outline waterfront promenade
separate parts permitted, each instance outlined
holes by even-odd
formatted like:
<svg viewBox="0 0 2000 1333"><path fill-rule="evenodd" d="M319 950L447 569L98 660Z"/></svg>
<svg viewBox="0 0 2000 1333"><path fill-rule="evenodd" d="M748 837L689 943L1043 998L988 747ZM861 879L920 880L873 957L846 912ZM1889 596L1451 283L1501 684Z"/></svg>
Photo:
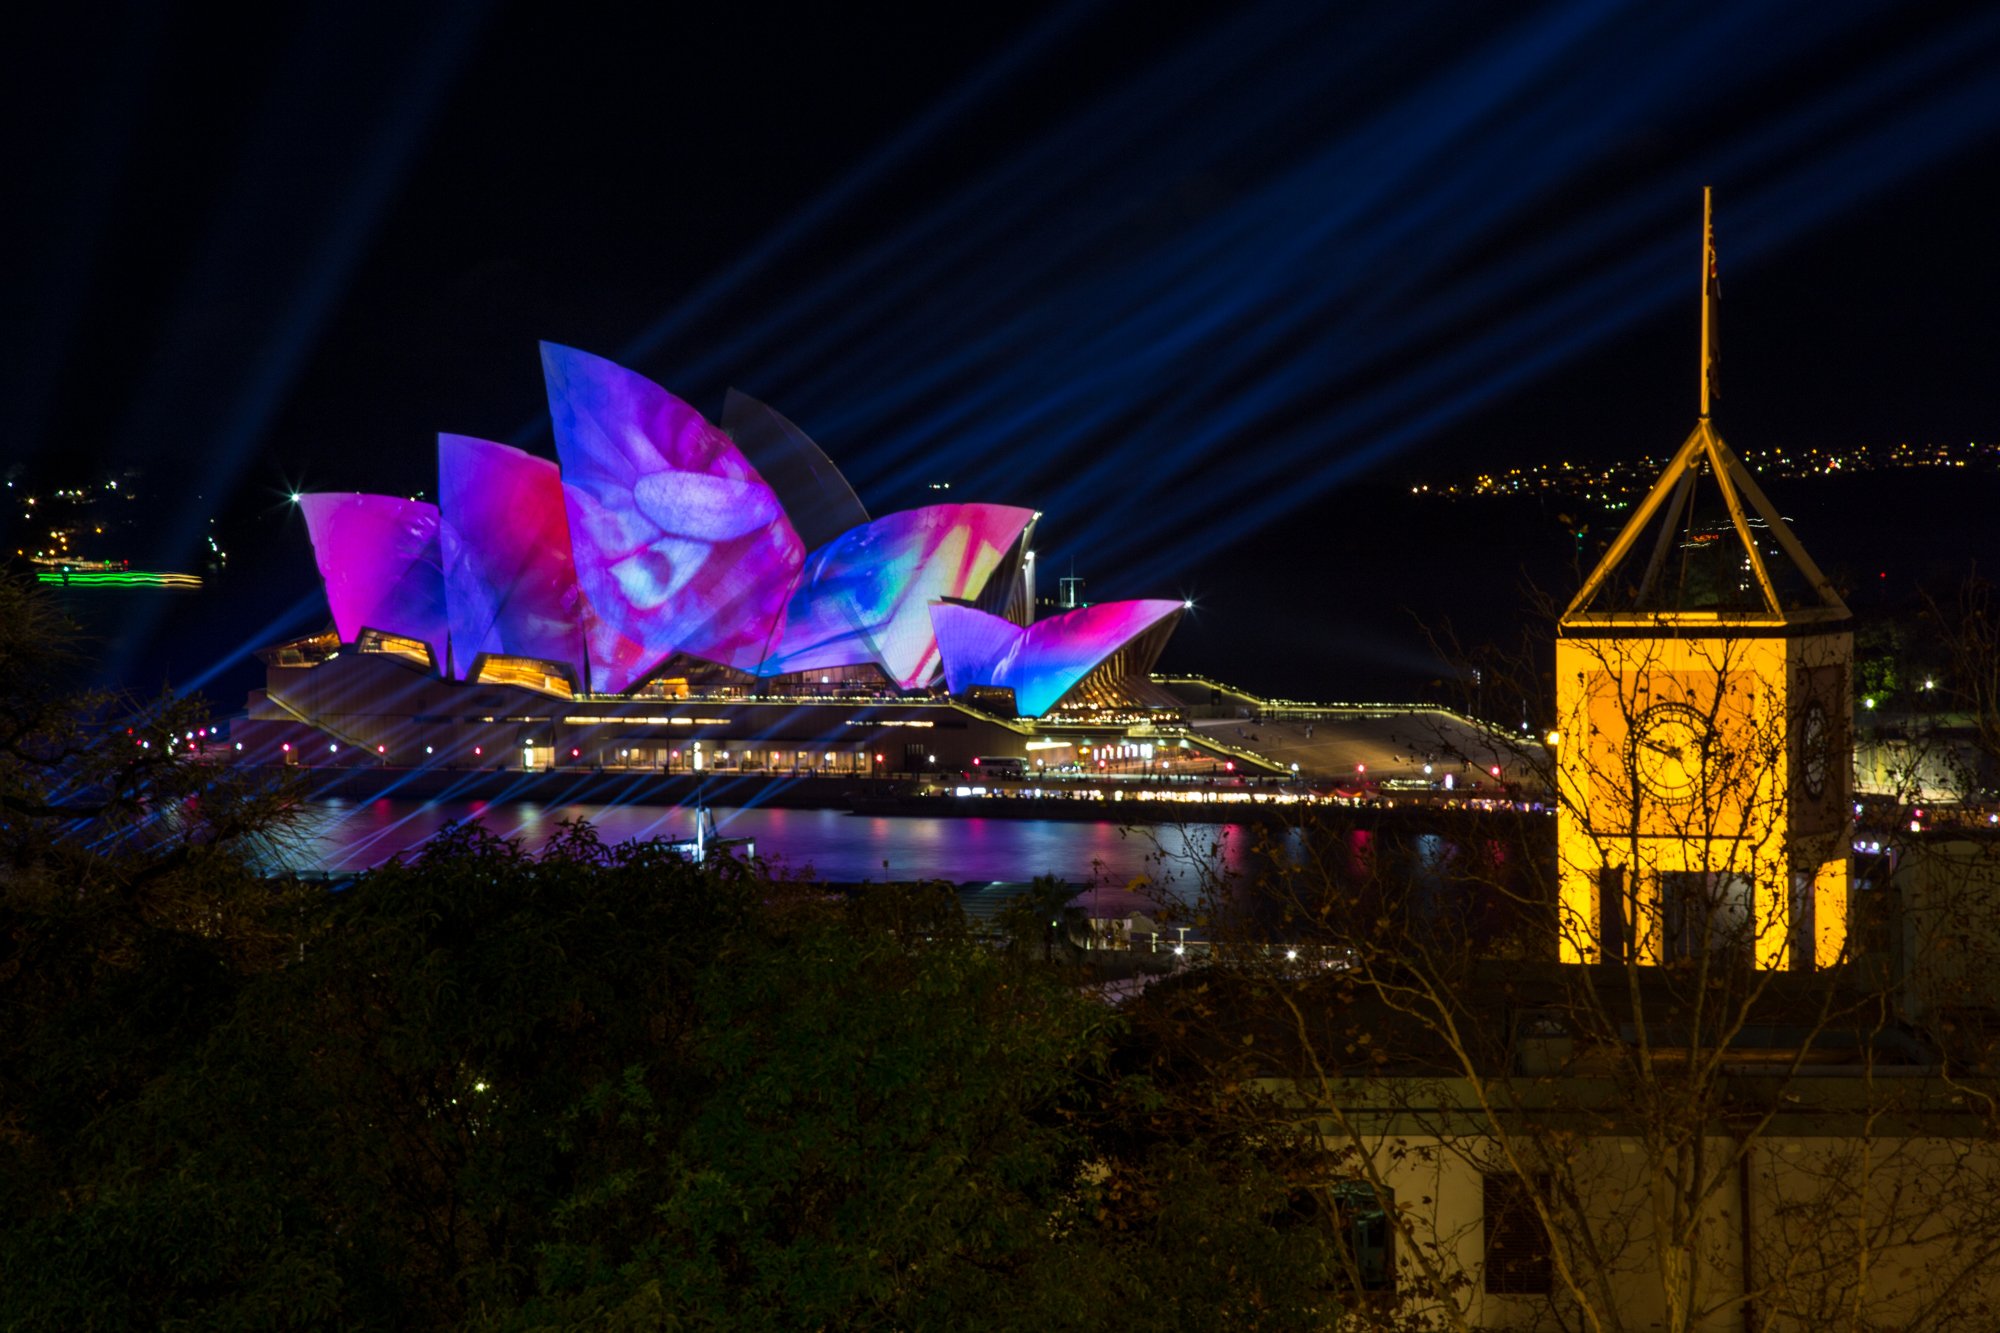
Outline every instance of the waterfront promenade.
<svg viewBox="0 0 2000 1333"><path fill-rule="evenodd" d="M1291 822L1313 809L1540 811L1532 796L1491 786L1483 791L1385 789L1374 785L1341 787L1254 775L1194 782L1155 776L1112 777L1075 775L1003 783L956 776L935 779L881 778L850 774L666 773L644 770L398 768L385 766L266 770L302 778L311 798L422 800L664 806L708 805L796 809L835 809L867 814L1108 821L1126 824Z"/></svg>

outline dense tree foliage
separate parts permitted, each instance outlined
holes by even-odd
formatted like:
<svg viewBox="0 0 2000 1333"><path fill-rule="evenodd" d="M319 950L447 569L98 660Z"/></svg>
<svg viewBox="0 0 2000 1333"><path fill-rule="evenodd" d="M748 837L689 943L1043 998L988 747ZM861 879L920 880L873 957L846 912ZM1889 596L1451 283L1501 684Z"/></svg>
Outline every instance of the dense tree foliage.
<svg viewBox="0 0 2000 1333"><path fill-rule="evenodd" d="M1100 1327L1139 1315L1170 1326L1313 1322L1329 1260L1323 1233L1281 1226L1287 1184L1272 1152L1155 1131L1145 1083L1116 1069L1121 1022L1059 969L973 937L944 889L885 887L844 899L732 863L696 868L662 846L602 847L580 826L534 858L471 827L336 894L288 903L297 955L276 966L195 969L170 958L122 960L123 1002L207 1027L163 1062L120 1049L77 1062L63 1045L115 1030L132 1043L149 1027L98 1013L29 1015L52 1032L15 1062L20 1085L52 1089L15 1112L51 1169L9 1181L0 1324L43 1327L391 1323L501 1327ZM109 1073L129 1059L136 1089Z"/></svg>
<svg viewBox="0 0 2000 1333"><path fill-rule="evenodd" d="M575 825L534 856L471 825L336 891L253 874L261 843L284 832L289 800L173 744L198 725L198 704L76 693L62 625L31 592L6 584L0 624L0 853L0 1327L56 1329L333 1327L1020 1328L1323 1326L1332 1316L1333 1238L1286 1207L1312 1158L1276 1136L1208 1134L1187 1100L1162 1097L1120 1011L1091 992L1041 920L1061 920L1062 893L1040 884L995 938L975 934L943 886L881 886L845 896L728 860L697 867L665 845L606 846Z"/></svg>

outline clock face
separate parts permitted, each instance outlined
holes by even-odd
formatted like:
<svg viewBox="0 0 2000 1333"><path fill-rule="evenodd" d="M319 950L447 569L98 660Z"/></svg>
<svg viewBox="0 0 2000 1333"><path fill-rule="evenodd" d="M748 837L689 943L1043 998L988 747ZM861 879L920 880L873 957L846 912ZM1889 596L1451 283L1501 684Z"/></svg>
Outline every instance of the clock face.
<svg viewBox="0 0 2000 1333"><path fill-rule="evenodd" d="M1816 799L1824 793L1828 776L1830 757L1830 739L1827 715L1823 706L1816 700L1808 703L1802 716L1800 752L1802 783L1808 795Z"/></svg>
<svg viewBox="0 0 2000 1333"><path fill-rule="evenodd" d="M1704 784L1712 732L1706 719L1697 709L1682 703L1663 703L1650 706L1635 720L1629 743L1628 759L1636 789L1658 801L1676 804L1694 799Z"/></svg>

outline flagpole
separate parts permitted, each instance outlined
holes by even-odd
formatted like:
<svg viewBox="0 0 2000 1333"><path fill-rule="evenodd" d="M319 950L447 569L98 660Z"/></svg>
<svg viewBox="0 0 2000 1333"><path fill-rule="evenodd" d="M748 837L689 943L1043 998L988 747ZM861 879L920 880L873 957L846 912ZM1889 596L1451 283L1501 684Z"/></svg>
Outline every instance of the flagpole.
<svg viewBox="0 0 2000 1333"><path fill-rule="evenodd" d="M1701 263L1701 323L1700 418L1706 421L1710 415L1711 343L1711 273L1713 265L1712 188L1705 186L1703 192L1703 236Z"/></svg>

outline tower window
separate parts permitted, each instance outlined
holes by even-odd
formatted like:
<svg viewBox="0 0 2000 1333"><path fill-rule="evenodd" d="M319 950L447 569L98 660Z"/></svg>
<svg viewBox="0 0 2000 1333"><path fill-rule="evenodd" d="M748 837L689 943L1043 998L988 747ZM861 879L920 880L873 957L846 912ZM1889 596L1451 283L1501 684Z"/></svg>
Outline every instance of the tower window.
<svg viewBox="0 0 2000 1333"><path fill-rule="evenodd" d="M1752 885L1748 877L1727 872L1691 872L1663 872L1660 877L1667 961L1690 961L1705 952L1716 958L1749 955L1752 929Z"/></svg>

